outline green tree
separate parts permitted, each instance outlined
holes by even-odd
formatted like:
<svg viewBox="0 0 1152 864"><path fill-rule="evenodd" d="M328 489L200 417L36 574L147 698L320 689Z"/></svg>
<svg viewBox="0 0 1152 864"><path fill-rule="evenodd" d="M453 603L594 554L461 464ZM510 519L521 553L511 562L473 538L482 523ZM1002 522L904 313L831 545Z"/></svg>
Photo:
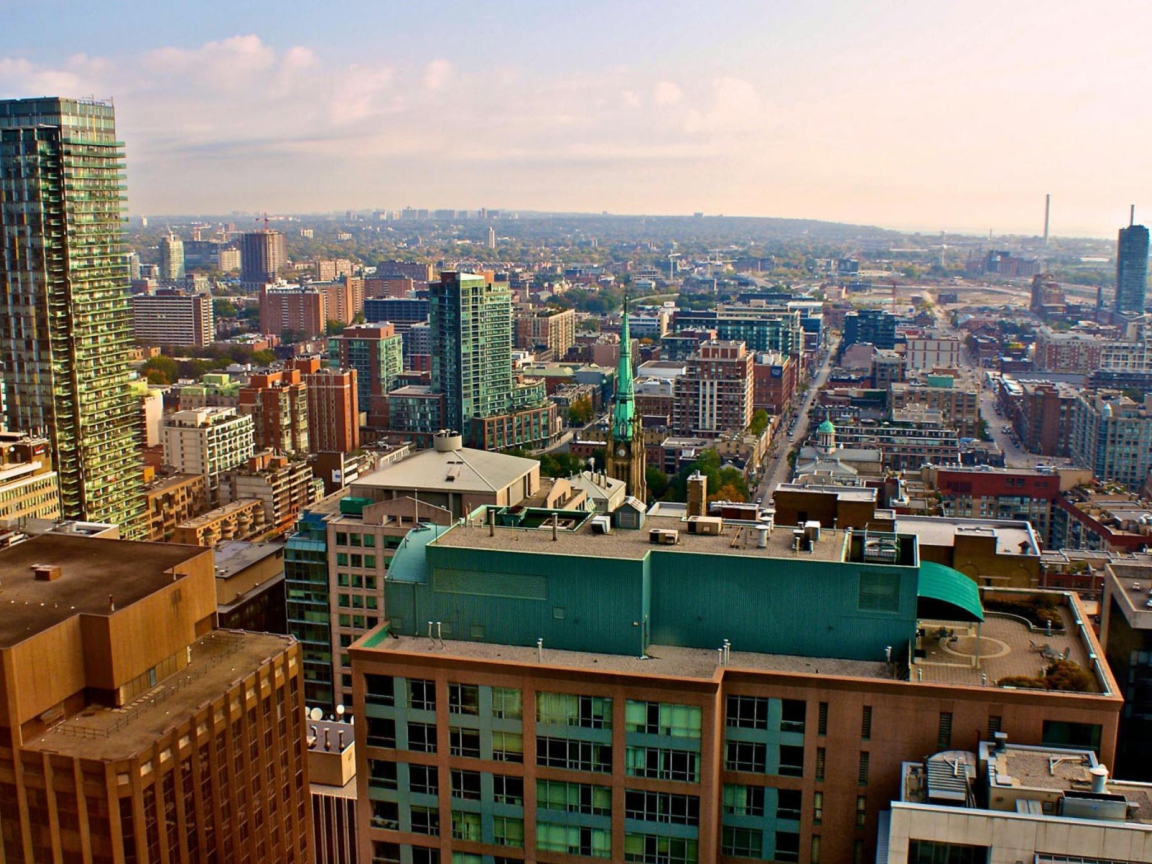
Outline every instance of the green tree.
<svg viewBox="0 0 1152 864"><path fill-rule="evenodd" d="M141 370L151 383L164 385L175 383L179 376L179 365L174 358L164 355L159 355L149 359L141 366Z"/></svg>
<svg viewBox="0 0 1152 864"><path fill-rule="evenodd" d="M326 335L331 336L337 336L342 333L346 325L342 322L335 320L328 320L326 327Z"/></svg>
<svg viewBox="0 0 1152 864"><path fill-rule="evenodd" d="M253 351L250 356L251 362L260 366L268 366L272 364L276 361L276 357L275 353L269 350Z"/></svg>
<svg viewBox="0 0 1152 864"><path fill-rule="evenodd" d="M749 430L752 434L759 436L767 429L770 419L769 414L763 409L756 409L753 414Z"/></svg>
<svg viewBox="0 0 1152 864"><path fill-rule="evenodd" d="M569 424L573 426L582 426L586 424L591 420L593 413L593 407L591 398L587 396L582 396L572 402L569 407Z"/></svg>
<svg viewBox="0 0 1152 864"><path fill-rule="evenodd" d="M649 496L654 499L662 499L668 491L670 486L669 478L659 469L653 466L647 466L645 473L645 480Z"/></svg>

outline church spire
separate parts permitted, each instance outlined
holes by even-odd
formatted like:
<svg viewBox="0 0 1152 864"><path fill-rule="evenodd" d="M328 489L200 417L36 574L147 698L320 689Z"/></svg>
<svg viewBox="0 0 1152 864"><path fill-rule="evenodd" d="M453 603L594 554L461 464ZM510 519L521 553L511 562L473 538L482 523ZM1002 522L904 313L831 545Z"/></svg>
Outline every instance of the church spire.
<svg viewBox="0 0 1152 864"><path fill-rule="evenodd" d="M613 436L616 441L631 440L635 408L632 372L631 345L628 320L628 300L625 296L622 318L620 352L616 380L616 388L613 412Z"/></svg>

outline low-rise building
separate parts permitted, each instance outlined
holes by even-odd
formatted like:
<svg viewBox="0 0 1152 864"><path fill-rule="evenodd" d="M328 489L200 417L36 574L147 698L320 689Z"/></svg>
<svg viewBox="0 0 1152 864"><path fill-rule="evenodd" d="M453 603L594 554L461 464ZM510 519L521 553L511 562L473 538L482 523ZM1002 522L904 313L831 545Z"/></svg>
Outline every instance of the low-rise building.
<svg viewBox="0 0 1152 864"><path fill-rule="evenodd" d="M163 461L179 474L206 476L210 503L214 501L222 474L250 459L254 452L253 419L250 415L239 415L236 409L219 407L177 411L165 419L163 430Z"/></svg>
<svg viewBox="0 0 1152 864"><path fill-rule="evenodd" d="M294 524L303 510L323 497L323 481L313 475L311 467L304 458L290 459L285 455L266 450L252 456L244 466L233 469L222 475L219 490L220 503L258 499L264 506L264 529L271 533L286 531Z"/></svg>
<svg viewBox="0 0 1152 864"><path fill-rule="evenodd" d="M207 481L204 474L176 474L158 478L145 485L144 494L149 523L148 540L161 541L171 539L177 525L192 519L209 509Z"/></svg>
<svg viewBox="0 0 1152 864"><path fill-rule="evenodd" d="M893 382L890 386L889 409L894 410L903 409L916 405L940 411L946 424L956 429L960 437L975 438L979 436L980 426L979 395L975 386L958 380L950 375L926 375L918 381Z"/></svg>
<svg viewBox="0 0 1152 864"><path fill-rule="evenodd" d="M238 540L225 540L214 546L214 567L217 601L217 626L223 629L273 633L287 635L286 602L282 543L256 543Z"/></svg>
<svg viewBox="0 0 1152 864"><path fill-rule="evenodd" d="M174 288L162 288L151 294L136 294L131 298L134 326L134 334L136 341L145 345L162 346L182 346L205 347L215 340L215 331L211 294L188 291Z"/></svg>
<svg viewBox="0 0 1152 864"><path fill-rule="evenodd" d="M1072 434L1070 444L1070 455L1076 464L1091 470L1095 478L1102 481L1115 481L1134 491L1140 490L1147 482L1152 464L1152 394L1146 394L1140 404L1117 391L1096 391L1079 394L1073 409Z"/></svg>
<svg viewBox="0 0 1152 864"><path fill-rule="evenodd" d="M904 763L899 795L884 815L876 864L917 864L921 862L979 862L989 864L1095 862L1152 860L1152 785L1110 780L1109 771L1090 746L1032 746L1009 743L1005 734L989 730L990 741L981 741L977 751L945 750L928 758Z"/></svg>
<svg viewBox="0 0 1152 864"><path fill-rule="evenodd" d="M313 825L316 853L315 864L356 864L360 861L356 815L356 772L357 764L353 725L340 716L337 720L309 717L308 756Z"/></svg>
<svg viewBox="0 0 1152 864"><path fill-rule="evenodd" d="M171 539L171 543L212 547L224 540L248 540L257 539L267 534L264 503L256 498L230 502L180 524L174 529Z"/></svg>
<svg viewBox="0 0 1152 864"><path fill-rule="evenodd" d="M921 471L921 478L939 493L944 516L1024 521L1030 522L1045 545L1050 543L1053 504L1060 495L1061 478L1057 473L1023 469L1001 469L928 466Z"/></svg>
<svg viewBox="0 0 1152 864"><path fill-rule="evenodd" d="M50 442L45 438L18 432L0 431L0 522L18 523L29 518L55 520L62 516L57 474L52 468Z"/></svg>
<svg viewBox="0 0 1152 864"><path fill-rule="evenodd" d="M1113 485L1096 484L1077 486L1063 492L1054 502L1051 545L1052 549L1097 550L1111 552L1135 552L1152 546L1152 507L1134 495Z"/></svg>

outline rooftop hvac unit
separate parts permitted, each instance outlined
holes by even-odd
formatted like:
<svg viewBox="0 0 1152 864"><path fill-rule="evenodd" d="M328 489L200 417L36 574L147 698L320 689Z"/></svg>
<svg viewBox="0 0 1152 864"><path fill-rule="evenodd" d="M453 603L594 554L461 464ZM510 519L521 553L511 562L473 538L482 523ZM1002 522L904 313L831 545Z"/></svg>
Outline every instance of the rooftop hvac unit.
<svg viewBox="0 0 1152 864"><path fill-rule="evenodd" d="M610 534L612 529L611 518L606 515L598 515L592 517L590 521L591 529L592 533L597 534Z"/></svg>
<svg viewBox="0 0 1152 864"><path fill-rule="evenodd" d="M817 520L809 520L804 523L804 531L806 536L813 542L819 541L820 537L821 523Z"/></svg>
<svg viewBox="0 0 1152 864"><path fill-rule="evenodd" d="M666 545L675 545L678 541L679 531L674 529L652 529L649 533L649 540L651 544Z"/></svg>
<svg viewBox="0 0 1152 864"><path fill-rule="evenodd" d="M690 516L688 519L688 531L690 534L709 535L718 535L722 532L723 524L723 519L719 517L705 516Z"/></svg>

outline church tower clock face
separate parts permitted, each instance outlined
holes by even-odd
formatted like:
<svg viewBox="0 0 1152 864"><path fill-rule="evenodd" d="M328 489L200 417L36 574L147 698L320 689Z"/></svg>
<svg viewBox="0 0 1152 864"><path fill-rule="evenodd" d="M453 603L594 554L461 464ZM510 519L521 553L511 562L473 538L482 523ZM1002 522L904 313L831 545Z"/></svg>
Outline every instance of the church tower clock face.
<svg viewBox="0 0 1152 864"><path fill-rule="evenodd" d="M617 447L616 455L621 458L625 457L627 453L627 449L623 446Z"/></svg>

